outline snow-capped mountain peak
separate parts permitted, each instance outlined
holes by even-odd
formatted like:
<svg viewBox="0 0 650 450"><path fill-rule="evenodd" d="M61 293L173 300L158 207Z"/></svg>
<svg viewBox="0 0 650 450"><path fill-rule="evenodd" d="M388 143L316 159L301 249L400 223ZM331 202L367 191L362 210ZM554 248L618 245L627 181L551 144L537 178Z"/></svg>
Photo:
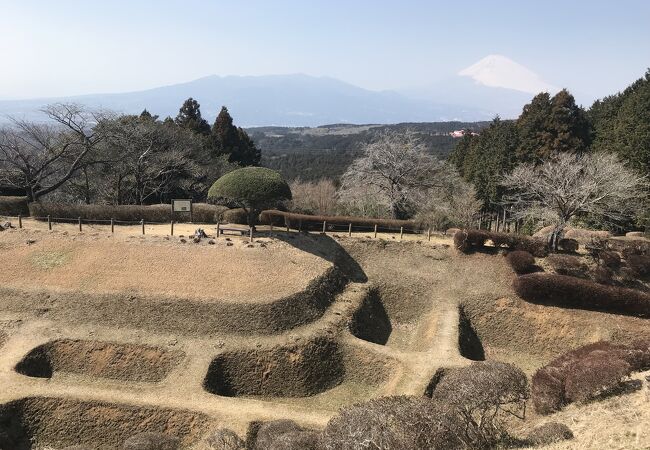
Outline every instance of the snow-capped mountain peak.
<svg viewBox="0 0 650 450"><path fill-rule="evenodd" d="M545 81L536 73L522 65L502 55L489 55L472 65L460 71L458 75L472 78L475 82L486 86L506 88L533 94L545 91L551 93L557 92L559 88Z"/></svg>

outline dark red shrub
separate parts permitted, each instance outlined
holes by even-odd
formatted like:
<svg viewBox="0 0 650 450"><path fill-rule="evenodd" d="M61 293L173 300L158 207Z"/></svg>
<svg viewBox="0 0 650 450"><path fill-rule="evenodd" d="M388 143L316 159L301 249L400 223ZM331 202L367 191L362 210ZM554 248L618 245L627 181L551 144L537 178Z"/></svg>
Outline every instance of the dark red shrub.
<svg viewBox="0 0 650 450"><path fill-rule="evenodd" d="M579 246L579 244L577 240L568 238L564 238L559 240L558 245L560 250L567 252L574 253L578 250Z"/></svg>
<svg viewBox="0 0 650 450"><path fill-rule="evenodd" d="M552 254L547 257L546 260L551 266L555 272L559 274L582 278L586 278L588 271L588 267L579 257L561 254Z"/></svg>
<svg viewBox="0 0 650 450"><path fill-rule="evenodd" d="M594 269L592 273L594 281L600 284L604 284L608 285L613 283L613 273L610 268L606 267L599 266Z"/></svg>
<svg viewBox="0 0 650 450"><path fill-rule="evenodd" d="M616 313L645 317L650 316L650 295L636 290L603 285L590 281L568 276L543 273L534 273L517 277L513 282L513 286L516 292L521 298L534 303L585 309L610 311Z"/></svg>
<svg viewBox="0 0 650 450"><path fill-rule="evenodd" d="M597 256L602 264L606 267L614 269L620 267L621 263L621 259L619 254L613 251L604 250L597 252Z"/></svg>
<svg viewBox="0 0 650 450"><path fill-rule="evenodd" d="M549 422L533 429L528 435L526 439L530 444L537 446L547 445L561 441L573 439L574 436L569 427L561 423L553 422Z"/></svg>
<svg viewBox="0 0 650 450"><path fill-rule="evenodd" d="M650 275L650 256L642 255L630 255L625 259L628 265L635 275L640 277L644 277Z"/></svg>
<svg viewBox="0 0 650 450"><path fill-rule="evenodd" d="M631 371L630 365L622 359L614 357L614 355L607 352L594 352L571 365L568 371L565 382L565 397L568 402L584 402L601 394L613 391L620 386L622 378L630 375Z"/></svg>
<svg viewBox="0 0 650 450"><path fill-rule="evenodd" d="M508 262L517 274L524 274L534 272L536 268L535 259L529 252L518 250L509 252L506 258Z"/></svg>
<svg viewBox="0 0 650 450"><path fill-rule="evenodd" d="M572 402L589 400L601 394L615 392L617 388L621 387L623 379L632 372L645 370L650 368L650 339L636 341L629 345L617 344L606 341L602 341L580 347L562 355L540 369L533 375L531 392L534 406L537 412L541 414L549 414Z"/></svg>

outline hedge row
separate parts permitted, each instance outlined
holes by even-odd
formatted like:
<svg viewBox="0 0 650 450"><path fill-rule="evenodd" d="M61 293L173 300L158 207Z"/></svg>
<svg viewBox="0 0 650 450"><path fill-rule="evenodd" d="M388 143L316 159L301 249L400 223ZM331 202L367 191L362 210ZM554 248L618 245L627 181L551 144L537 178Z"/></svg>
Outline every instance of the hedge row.
<svg viewBox="0 0 650 450"><path fill-rule="evenodd" d="M506 259L513 269L517 274L526 274L530 273L535 272L537 268L535 259L529 252L518 250L507 253Z"/></svg>
<svg viewBox="0 0 650 450"><path fill-rule="evenodd" d="M141 220L148 222L168 222L172 220L171 205L101 205L45 203L36 202L28 204L30 216L42 218L49 215L53 218L75 220L80 217L87 221L107 221L112 220L128 222L137 222ZM197 203L193 205L193 221L197 223L215 223L221 220L221 216L228 209L221 206ZM189 221L189 214L185 213L181 214L176 213L173 220L180 220Z"/></svg>
<svg viewBox="0 0 650 450"><path fill-rule="evenodd" d="M536 411L541 414L549 414L559 410L568 403L589 400L599 395L614 391L621 386L622 380L633 372L650 369L650 340L638 340L629 345L624 345L603 341L581 347L566 353L557 358L538 370L532 377L532 399Z"/></svg>
<svg viewBox="0 0 650 450"><path fill-rule="evenodd" d="M419 229L414 221L406 220L376 219L345 216L324 216L300 214L287 212L276 210L267 210L262 213L261 218L261 223L271 223L278 224L279 219L283 225L288 225L295 230L299 228L306 229L311 228L315 229L322 228L323 221L333 225L345 225L362 226L372 228L377 225L379 229L385 229L389 228L396 229L403 227L405 231L411 231Z"/></svg>
<svg viewBox="0 0 650 450"><path fill-rule="evenodd" d="M13 216L25 215L29 215L28 202L26 197L8 196L0 196L0 215Z"/></svg>
<svg viewBox="0 0 650 450"><path fill-rule="evenodd" d="M487 242L490 241L494 247L505 247L514 250L526 251L537 257L544 257L548 252L545 240L538 239L516 234L494 232L483 230L462 230L454 234L454 243L456 248L461 251L467 252L473 249L486 247Z"/></svg>
<svg viewBox="0 0 650 450"><path fill-rule="evenodd" d="M645 317L650 316L650 295L636 290L604 285L587 280L564 275L541 273L534 273L517 277L513 282L513 286L516 292L521 298L534 303L565 307L607 311L615 313Z"/></svg>

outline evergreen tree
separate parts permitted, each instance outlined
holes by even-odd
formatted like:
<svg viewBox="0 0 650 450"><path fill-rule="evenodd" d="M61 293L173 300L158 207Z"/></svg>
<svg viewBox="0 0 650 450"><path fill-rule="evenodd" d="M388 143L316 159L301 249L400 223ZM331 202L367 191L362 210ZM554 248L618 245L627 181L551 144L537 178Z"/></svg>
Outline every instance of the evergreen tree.
<svg viewBox="0 0 650 450"><path fill-rule="evenodd" d="M453 164L461 176L465 177L465 161L473 146L477 139L477 137L470 130L465 130L462 137L456 144L449 157L449 162Z"/></svg>
<svg viewBox="0 0 650 450"><path fill-rule="evenodd" d="M594 128L594 137L593 150L598 151L616 152L622 160L633 169L643 175L650 175L650 68L643 78L636 81L621 93L606 98L595 102L589 112Z"/></svg>
<svg viewBox="0 0 650 450"><path fill-rule="evenodd" d="M549 119L549 128L553 137L550 147L543 147L541 157L545 159L550 155L556 152L583 152L587 150L591 143L591 134L590 125L585 112L583 108L577 105L573 96L565 88L552 97L551 113Z"/></svg>
<svg viewBox="0 0 650 450"><path fill-rule="evenodd" d="M542 149L547 149L551 147L552 135L549 129L549 121L551 114L552 106L550 94L543 92L534 97L530 103L524 106L523 110L516 123L518 128L520 141L516 152L518 160L522 162L531 162L539 160L542 155Z"/></svg>
<svg viewBox="0 0 650 450"><path fill-rule="evenodd" d="M154 115L153 115L145 108L139 116L141 120L148 121L157 121L159 117L160 116Z"/></svg>
<svg viewBox="0 0 650 450"><path fill-rule="evenodd" d="M484 128L478 136L470 137L466 134L457 145L453 159L465 179L473 183L477 191L477 196L483 203L486 208L493 208L500 200L503 193L500 183L503 175L510 172L517 163L517 150L519 143L517 126L511 121L503 121L497 116L488 127Z"/></svg>
<svg viewBox="0 0 650 450"><path fill-rule="evenodd" d="M519 131L520 143L517 152L517 157L520 162L542 162L555 152L582 152L587 150L591 141L590 124L585 112L580 106L576 105L574 98L565 88L552 97L547 93L541 93L534 97L530 104L526 105L517 121L517 127Z"/></svg>
<svg viewBox="0 0 650 450"><path fill-rule="evenodd" d="M210 132L210 127L206 120L202 118L200 110L200 105L197 101L190 97L183 104L179 110L179 112L175 119L175 123L179 126L183 128L189 129L198 134L207 136Z"/></svg>
<svg viewBox="0 0 650 450"><path fill-rule="evenodd" d="M259 165L261 157L261 152L255 145L253 141L243 129L234 125L233 120L228 111L227 107L223 106L212 127L210 137L210 145L213 152L217 155L227 155L229 162L238 164L242 166L255 166Z"/></svg>

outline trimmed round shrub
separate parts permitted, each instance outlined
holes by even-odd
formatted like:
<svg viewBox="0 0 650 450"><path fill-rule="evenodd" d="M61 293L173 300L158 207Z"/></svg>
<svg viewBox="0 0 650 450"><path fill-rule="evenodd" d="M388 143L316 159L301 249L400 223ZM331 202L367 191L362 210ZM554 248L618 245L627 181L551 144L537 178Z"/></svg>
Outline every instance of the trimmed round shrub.
<svg viewBox="0 0 650 450"><path fill-rule="evenodd" d="M280 436L289 433L301 432L305 430L292 420L276 420L261 424L257 430L254 448L256 450L268 450Z"/></svg>
<svg viewBox="0 0 650 450"><path fill-rule="evenodd" d="M517 250L518 251L509 252L506 258L508 262L513 269L517 274L524 274L534 272L536 268L535 259L529 252Z"/></svg>
<svg viewBox="0 0 650 450"><path fill-rule="evenodd" d="M594 281L601 284L609 285L613 283L613 271L607 267L599 266L594 269L592 273Z"/></svg>
<svg viewBox="0 0 650 450"><path fill-rule="evenodd" d="M127 439L124 443L122 449L125 450L176 450L180 448L180 443L178 439L163 433L146 432L135 435Z"/></svg>
<svg viewBox="0 0 650 450"><path fill-rule="evenodd" d="M444 408L447 421L462 429L466 446L470 448L492 448L508 436L507 424L512 415L521 419L525 410L525 403L529 396L528 381L523 371L511 364L494 361L474 362L468 367L447 370L433 390L431 398L439 407Z"/></svg>
<svg viewBox="0 0 650 450"><path fill-rule="evenodd" d="M585 278L588 273L588 266L578 257L569 255L557 254L552 254L547 257L546 260L557 274L581 278Z"/></svg>
<svg viewBox="0 0 650 450"><path fill-rule="evenodd" d="M633 315L643 317L650 316L650 295L637 290L603 285L591 281L563 275L540 273L521 275L513 281L514 290L521 298L534 303L584 309L609 311L615 313Z"/></svg>
<svg viewBox="0 0 650 450"><path fill-rule="evenodd" d="M226 428L220 428L208 434L205 440L207 447L213 450L245 450L245 442L233 431Z"/></svg>
<svg viewBox="0 0 650 450"><path fill-rule="evenodd" d="M559 240L558 245L559 249L565 252L574 253L578 251L579 245L578 241L576 239L564 238Z"/></svg>
<svg viewBox="0 0 650 450"><path fill-rule="evenodd" d="M642 255L629 255L626 259L627 264L635 275L641 277L645 277L650 275L650 256Z"/></svg>
<svg viewBox="0 0 650 450"><path fill-rule="evenodd" d="M526 439L530 444L538 446L547 445L566 440L573 439L574 435L570 428L564 424L556 422L548 422L533 429L528 435Z"/></svg>
<svg viewBox="0 0 650 450"><path fill-rule="evenodd" d="M284 433L276 438L268 449L269 450L318 450L319 434L318 432L304 430L306 431L299 431Z"/></svg>
<svg viewBox="0 0 650 450"><path fill-rule="evenodd" d="M7 196L0 196L0 215L10 216L29 215L29 211L27 197Z"/></svg>
<svg viewBox="0 0 650 450"><path fill-rule="evenodd" d="M604 250L597 253L598 258L602 265L609 268L613 269L617 269L621 264L621 258L619 254L613 251Z"/></svg>
<svg viewBox="0 0 650 450"><path fill-rule="evenodd" d="M234 209L227 209L221 214L220 221L231 224L247 225L248 217L245 210L242 208L236 208Z"/></svg>
<svg viewBox="0 0 650 450"><path fill-rule="evenodd" d="M326 450L346 450L363 448L372 449L450 449L467 448L460 439L463 435L461 424L448 420L452 415L445 415L434 402L424 397L404 396L394 396L374 399L367 402L343 408L328 423L321 435L320 448Z"/></svg>

